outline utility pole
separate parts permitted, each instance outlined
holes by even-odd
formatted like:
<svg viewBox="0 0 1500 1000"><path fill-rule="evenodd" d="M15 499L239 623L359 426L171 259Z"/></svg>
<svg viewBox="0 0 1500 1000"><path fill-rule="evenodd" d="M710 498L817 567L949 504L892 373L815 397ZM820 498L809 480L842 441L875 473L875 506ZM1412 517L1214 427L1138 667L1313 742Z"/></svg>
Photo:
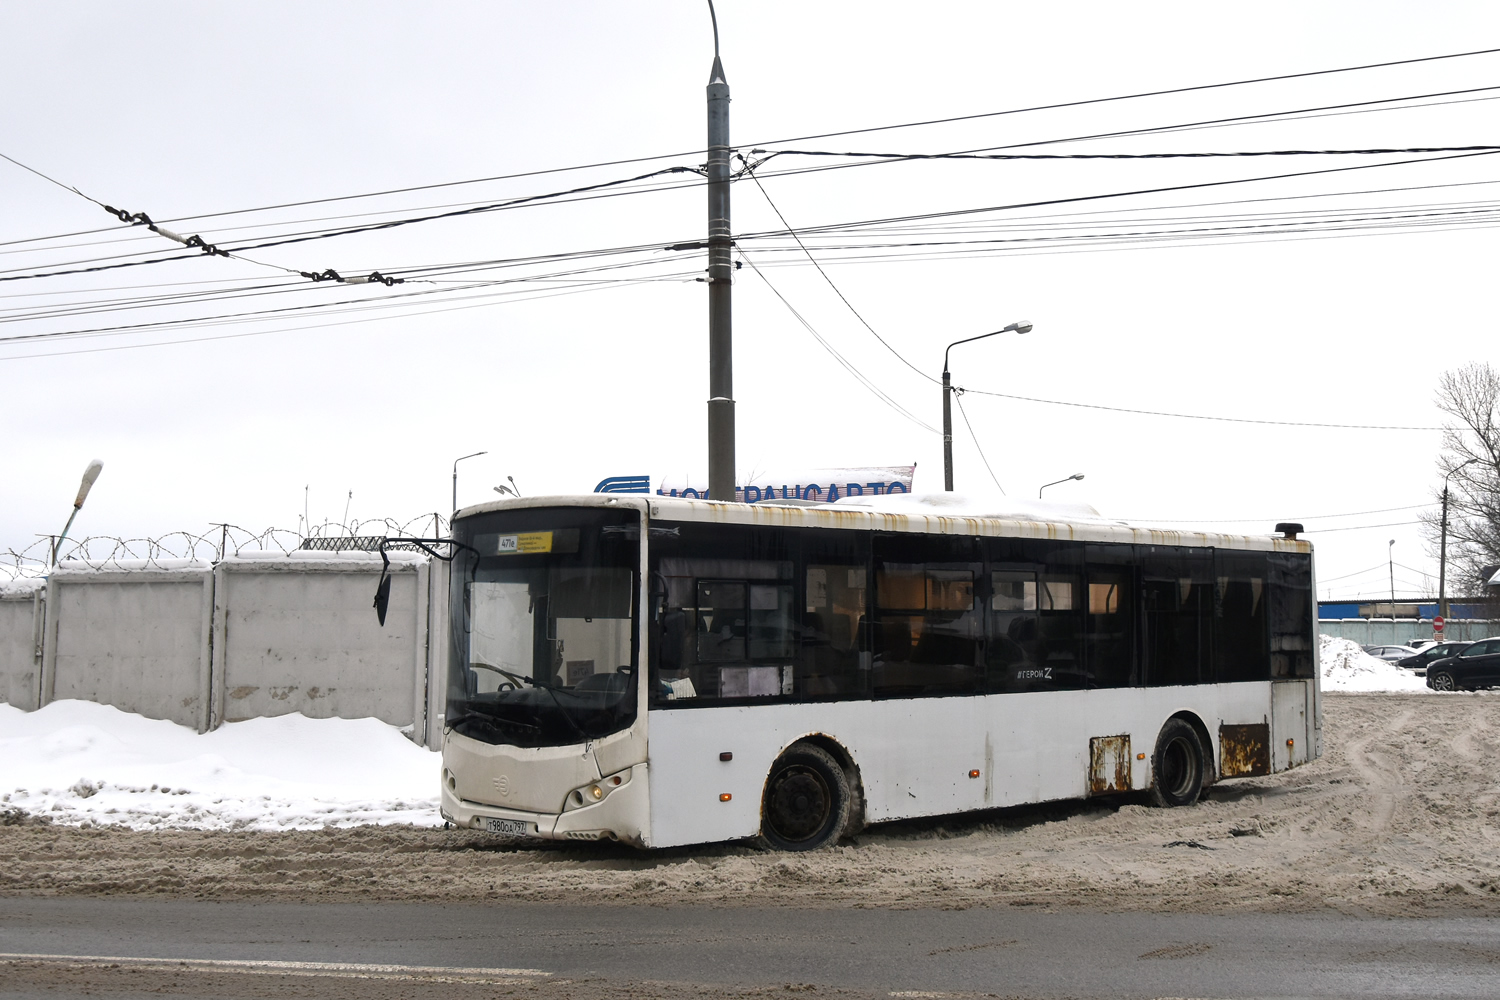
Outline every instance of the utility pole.
<svg viewBox="0 0 1500 1000"><path fill-rule="evenodd" d="M1388 546L1388 567L1390 575L1390 598L1391 596L1390 614L1393 622L1396 616L1394 593L1393 558L1393 548L1396 540L1391 539Z"/></svg>
<svg viewBox="0 0 1500 1000"><path fill-rule="evenodd" d="M1446 620L1449 614L1445 585L1446 569L1446 541L1448 522L1449 481L1454 474L1478 459L1472 458L1448 472L1445 476L1441 502L1440 553L1439 608L1439 615Z"/></svg>
<svg viewBox="0 0 1500 1000"><path fill-rule="evenodd" d="M730 215L730 137L729 116L730 92L720 59L716 17L711 0L709 4L714 31L715 55L707 88L707 129L708 255L710 396L708 404L709 499L731 502L735 500L735 417L732 382L732 275Z"/></svg>

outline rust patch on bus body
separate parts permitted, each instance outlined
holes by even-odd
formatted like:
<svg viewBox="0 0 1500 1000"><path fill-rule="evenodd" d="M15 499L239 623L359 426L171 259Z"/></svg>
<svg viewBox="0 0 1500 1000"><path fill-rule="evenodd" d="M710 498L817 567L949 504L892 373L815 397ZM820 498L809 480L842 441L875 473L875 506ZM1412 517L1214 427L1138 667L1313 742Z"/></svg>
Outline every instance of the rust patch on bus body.
<svg viewBox="0 0 1500 1000"><path fill-rule="evenodd" d="M1220 776L1226 778L1249 776L1263 776L1271 773L1270 760L1270 736L1268 723L1243 725L1220 725Z"/></svg>
<svg viewBox="0 0 1500 1000"><path fill-rule="evenodd" d="M1132 786L1130 739L1128 733L1115 736L1090 738L1090 756L1089 795L1130 791Z"/></svg>

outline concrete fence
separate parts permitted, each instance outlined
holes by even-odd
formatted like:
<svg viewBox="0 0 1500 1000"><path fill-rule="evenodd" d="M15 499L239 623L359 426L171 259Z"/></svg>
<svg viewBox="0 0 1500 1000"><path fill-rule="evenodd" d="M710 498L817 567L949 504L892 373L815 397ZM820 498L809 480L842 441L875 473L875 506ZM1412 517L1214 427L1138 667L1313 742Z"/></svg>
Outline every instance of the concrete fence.
<svg viewBox="0 0 1500 1000"><path fill-rule="evenodd" d="M1358 619L1321 619L1318 623L1319 633L1333 637L1350 639L1362 645L1405 645L1414 640L1435 638L1431 619ZM1500 622L1481 619L1450 620L1445 623L1444 638L1456 641L1472 641L1500 634Z"/></svg>
<svg viewBox="0 0 1500 1000"><path fill-rule="evenodd" d="M40 703L41 630L45 606L45 590L40 580L22 580L11 582L0 582L0 700L24 710L34 710Z"/></svg>
<svg viewBox="0 0 1500 1000"><path fill-rule="evenodd" d="M298 712L311 717L374 717L407 730L414 741L435 746L441 735L446 643L433 644L429 622L438 621L446 604L447 572L433 573L427 559L411 553L391 553L392 586L385 627L380 627L371 604L381 570L380 556L369 552L242 553L216 563L188 560L143 562L113 561L99 567L66 561L46 580L0 585L0 698L27 711L67 697L88 700L206 731L226 722Z"/></svg>
<svg viewBox="0 0 1500 1000"><path fill-rule="evenodd" d="M210 563L184 560L160 563L120 562L99 570L64 563L49 576L41 669L41 706L60 699L88 700L205 731L209 726L208 707L213 571Z"/></svg>

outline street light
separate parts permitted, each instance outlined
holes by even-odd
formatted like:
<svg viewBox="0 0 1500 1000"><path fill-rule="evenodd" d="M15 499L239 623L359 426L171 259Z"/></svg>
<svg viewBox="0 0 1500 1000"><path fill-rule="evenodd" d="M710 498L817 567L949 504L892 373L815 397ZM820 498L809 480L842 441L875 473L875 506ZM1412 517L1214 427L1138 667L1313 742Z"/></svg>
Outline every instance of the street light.
<svg viewBox="0 0 1500 1000"><path fill-rule="evenodd" d="M953 346L1009 332L1024 334L1033 330L1033 323L1024 320L1010 324L999 330L951 343L945 350L942 378L943 398L943 426L944 472L945 491L953 491L952 435L951 414L951 396L953 389L950 382L949 361L949 353Z"/></svg>
<svg viewBox="0 0 1500 1000"><path fill-rule="evenodd" d="M55 567L58 555L74 520L81 509L93 485L102 470L103 464L101 460L93 459L87 466L82 477L80 487L73 506L73 510L61 534L55 543L52 550L51 565Z"/></svg>
<svg viewBox="0 0 1500 1000"><path fill-rule="evenodd" d="M456 512L457 508L456 491L457 493L457 464L462 461L471 458L487 454L487 451L481 451L467 455L462 456L454 460L453 465L452 487L453 495L453 505L452 509Z"/></svg>
<svg viewBox="0 0 1500 1000"><path fill-rule="evenodd" d="M1446 538L1448 521L1449 479L1455 474L1467 466L1476 462L1478 458L1472 458L1450 470L1445 476L1441 502L1440 555L1439 608L1439 616L1446 620L1449 612L1445 590L1446 554Z"/></svg>
<svg viewBox="0 0 1500 1000"><path fill-rule="evenodd" d="M1052 485L1057 485L1064 482L1078 480L1082 480L1086 477L1081 473L1077 473L1063 479L1050 483L1045 484L1039 488L1038 495L1039 501L1042 497L1042 491L1046 488Z"/></svg>

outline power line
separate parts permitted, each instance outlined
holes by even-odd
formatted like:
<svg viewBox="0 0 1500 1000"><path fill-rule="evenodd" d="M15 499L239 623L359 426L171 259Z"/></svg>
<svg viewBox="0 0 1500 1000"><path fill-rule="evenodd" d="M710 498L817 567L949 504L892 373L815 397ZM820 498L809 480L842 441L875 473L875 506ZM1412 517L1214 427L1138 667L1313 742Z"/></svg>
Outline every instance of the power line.
<svg viewBox="0 0 1500 1000"><path fill-rule="evenodd" d="M766 191L751 167L746 162L746 171L786 229L825 281L850 311L860 322L888 351L909 368L928 381L938 383L936 379L913 364L888 343L864 318L846 297L811 253Z"/></svg>
<svg viewBox="0 0 1500 1000"><path fill-rule="evenodd" d="M1207 524L1214 523L1245 523L1282 520L1289 521L1303 521L1327 519L1428 508L1437 505L1433 503L1415 505L1323 515L1302 515L1291 517L1281 514L1272 516L1229 519L1184 519L1138 518L1126 517L1121 519L1131 522L1158 523L1164 524L1175 523Z"/></svg>
<svg viewBox="0 0 1500 1000"><path fill-rule="evenodd" d="M933 434L940 433L937 429L926 423L877 386L850 361L834 348L789 301L764 274L750 257L741 250L740 255L743 260L792 314L799 323L838 363L873 394L888 406L907 419Z"/></svg>
<svg viewBox="0 0 1500 1000"><path fill-rule="evenodd" d="M1075 402L1044 399L967 388L963 390L982 395L1034 403L1161 417L1262 425L1343 429L1419 431L1436 431L1444 428L1433 426L1369 425L1357 425L1300 421L1283 421L1263 419L1230 417L1143 410Z"/></svg>
<svg viewBox="0 0 1500 1000"><path fill-rule="evenodd" d="M954 392L954 400L957 404L960 413L975 445L976 449L992 479L1002 495L1006 495L1005 491L998 479L984 454L978 438L968 418L961 401L962 391Z"/></svg>
<svg viewBox="0 0 1500 1000"><path fill-rule="evenodd" d="M1419 524L1424 522L1418 521L1407 521L1405 522L1392 522L1380 524L1354 526L1322 529L1307 529L1308 533L1316 532L1321 533L1338 532L1356 530L1363 530L1399 526L1405 526Z"/></svg>
<svg viewBox="0 0 1500 1000"><path fill-rule="evenodd" d="M889 161L959 160L998 161L1103 160L1137 160L1315 156L1369 155L1500 151L1500 146L1486 145L1460 146L1311 150L1305 149L1205 152L1109 153L1058 154L1044 153L985 153L963 152L941 153L915 153L794 150L755 150L751 152L769 152L769 156L798 156L878 159Z"/></svg>
<svg viewBox="0 0 1500 1000"><path fill-rule="evenodd" d="M562 290L553 290L539 294L526 295L522 292L509 293L515 296L504 303L488 301L455 306L446 306L395 315L368 317L326 323L187 338L168 341L127 344L63 351L5 356L0 354L0 362L108 352L156 347L174 346L329 328L397 319L407 319L426 315L491 307L497 304L528 302L599 290L603 287L613 288L626 287L623 283L607 286L592 285L588 287Z"/></svg>

